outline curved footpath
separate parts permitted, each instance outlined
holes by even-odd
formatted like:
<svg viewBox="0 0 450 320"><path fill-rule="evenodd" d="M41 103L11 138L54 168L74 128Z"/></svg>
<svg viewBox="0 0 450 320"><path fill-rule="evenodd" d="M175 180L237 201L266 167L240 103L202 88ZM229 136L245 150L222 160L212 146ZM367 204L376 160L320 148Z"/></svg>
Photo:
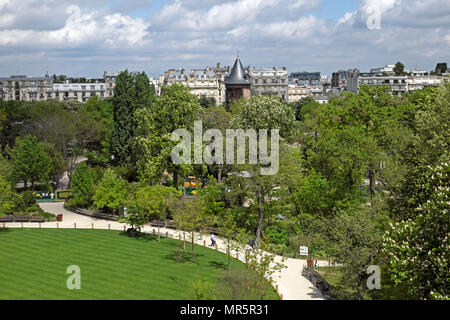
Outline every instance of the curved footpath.
<svg viewBox="0 0 450 320"><path fill-rule="evenodd" d="M301 260L288 258L283 262L286 267L282 271L272 275L276 286L278 284L278 290L284 300L321 300L325 299L318 289L313 286L311 282L301 275L302 269L306 264L306 260ZM74 223L76 223L76 227L82 229L91 229L93 223L95 229L99 229L124 230L124 224L112 221L97 219L77 214L64 209L64 203L39 203L40 207L45 211L54 214L63 214L63 221L59 223L59 228L74 228ZM169 237L177 239L182 232L172 229L160 228L161 235L164 236L168 231ZM221 238L216 237L216 241L219 251L226 253L226 246L224 242ZM56 228L58 222L46 222L41 225L42 228ZM142 232L152 233L155 228L147 225L142 228ZM26 223L23 227L32 228L39 227L39 223ZM20 227L21 223L8 223L7 227ZM328 262L322 261L318 261L319 266L328 266ZM203 241L196 237L196 244L203 246ZM282 262L282 256L275 256L275 262ZM239 260L243 260L245 254L239 253ZM205 238L208 246L210 238ZM233 251L233 255L236 259L236 251Z"/></svg>

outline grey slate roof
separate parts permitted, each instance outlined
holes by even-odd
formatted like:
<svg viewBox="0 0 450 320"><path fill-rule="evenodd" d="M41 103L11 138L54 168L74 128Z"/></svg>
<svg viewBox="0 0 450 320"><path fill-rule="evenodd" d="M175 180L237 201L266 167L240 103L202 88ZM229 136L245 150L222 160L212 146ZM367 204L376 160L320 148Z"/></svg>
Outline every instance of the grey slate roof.
<svg viewBox="0 0 450 320"><path fill-rule="evenodd" d="M225 82L225 84L232 84L230 85L237 84L250 84L250 80L245 79L245 75L246 75L244 68L239 58L237 58L231 72L229 76Z"/></svg>

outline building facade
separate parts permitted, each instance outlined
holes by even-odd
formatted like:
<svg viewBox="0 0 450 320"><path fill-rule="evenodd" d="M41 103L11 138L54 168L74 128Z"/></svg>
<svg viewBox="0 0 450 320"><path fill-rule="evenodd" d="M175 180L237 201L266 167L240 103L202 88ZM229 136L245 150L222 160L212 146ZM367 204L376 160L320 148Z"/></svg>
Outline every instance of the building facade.
<svg viewBox="0 0 450 320"><path fill-rule="evenodd" d="M304 71L302 72L294 72L289 75L289 81L297 81L295 80L302 81L321 81L321 73L319 72L308 72Z"/></svg>
<svg viewBox="0 0 450 320"><path fill-rule="evenodd" d="M29 77L22 75L15 75L5 78L0 78L0 98L6 101L16 100L17 101L44 101L52 98L53 88L53 79L50 77Z"/></svg>
<svg viewBox="0 0 450 320"><path fill-rule="evenodd" d="M356 68L350 75L347 85L347 91L358 93L361 85L389 86L394 96L402 95L404 93L422 89L430 86L435 87L440 86L447 82L448 82L448 77L440 76L418 76L410 75L400 76L377 76L371 73L360 73Z"/></svg>
<svg viewBox="0 0 450 320"><path fill-rule="evenodd" d="M247 70L250 77L252 95L274 95L280 97L284 101L288 102L288 97L289 77L288 72L286 67L280 68L252 68L248 67Z"/></svg>
<svg viewBox="0 0 450 320"><path fill-rule="evenodd" d="M171 69L165 73L161 80L163 84L169 86L178 83L189 88L191 94L195 95L199 98L203 97L214 98L216 102L216 105L220 105L226 102L225 90L225 86L223 78L220 74L216 74L212 69L208 68L204 69L193 69L189 71L183 70L185 69L177 70Z"/></svg>
<svg viewBox="0 0 450 320"><path fill-rule="evenodd" d="M87 102L90 98L96 96L101 99L108 97L108 91L105 83L67 83L63 84L53 84L53 93L52 98L61 101L70 101L68 100L77 101L83 103Z"/></svg>

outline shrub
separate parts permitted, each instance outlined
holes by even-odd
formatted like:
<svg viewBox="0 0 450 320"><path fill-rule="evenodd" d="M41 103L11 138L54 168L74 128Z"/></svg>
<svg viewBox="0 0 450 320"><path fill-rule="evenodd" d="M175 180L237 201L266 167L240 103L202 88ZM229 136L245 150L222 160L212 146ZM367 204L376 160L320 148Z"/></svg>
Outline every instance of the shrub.
<svg viewBox="0 0 450 320"><path fill-rule="evenodd" d="M12 198L13 206L13 210L14 214L20 213L25 211L27 206L26 205L24 201L22 196L18 194L14 194L14 195Z"/></svg>
<svg viewBox="0 0 450 320"><path fill-rule="evenodd" d="M34 193L35 192L30 191L26 191L21 194L23 200L26 206L31 206L35 204L36 204L36 197Z"/></svg>

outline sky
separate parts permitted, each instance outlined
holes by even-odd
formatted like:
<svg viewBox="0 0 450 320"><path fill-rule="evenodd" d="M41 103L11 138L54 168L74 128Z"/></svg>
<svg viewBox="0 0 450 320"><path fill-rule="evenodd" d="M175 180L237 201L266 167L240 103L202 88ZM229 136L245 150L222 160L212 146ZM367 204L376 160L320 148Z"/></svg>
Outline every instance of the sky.
<svg viewBox="0 0 450 320"><path fill-rule="evenodd" d="M217 65L233 65L238 51L244 65L255 67L288 67L289 71L318 71L328 75L340 69L358 68L363 71L402 61L407 69L433 70L438 62L450 62L450 0L444 0L75 0L0 0L0 76L19 74L33 76L60 74L97 78L102 77L104 71L115 72L127 69L131 71L143 71L156 78L170 68L201 68Z"/></svg>

